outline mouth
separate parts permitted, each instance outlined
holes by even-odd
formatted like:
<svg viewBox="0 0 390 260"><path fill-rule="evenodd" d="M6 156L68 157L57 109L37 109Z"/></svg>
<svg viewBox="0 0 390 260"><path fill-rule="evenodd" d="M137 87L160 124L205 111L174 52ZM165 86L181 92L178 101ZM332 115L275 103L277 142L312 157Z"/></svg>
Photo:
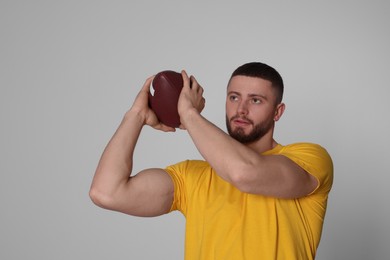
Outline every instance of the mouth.
<svg viewBox="0 0 390 260"><path fill-rule="evenodd" d="M237 127L244 127L252 124L253 123L249 120L244 118L235 117L237 118L232 118L231 122Z"/></svg>

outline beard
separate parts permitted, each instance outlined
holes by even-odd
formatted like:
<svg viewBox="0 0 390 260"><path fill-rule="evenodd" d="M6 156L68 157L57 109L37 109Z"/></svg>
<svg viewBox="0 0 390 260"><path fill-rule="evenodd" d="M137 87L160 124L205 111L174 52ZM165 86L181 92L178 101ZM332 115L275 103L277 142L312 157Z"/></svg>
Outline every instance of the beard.
<svg viewBox="0 0 390 260"><path fill-rule="evenodd" d="M241 143L246 144L254 142L260 139L273 127L274 123L273 118L269 119L265 122L254 125L252 120L245 118L244 119L251 123L254 126L252 130L249 134L245 134L245 132L243 128L239 127L233 130L231 126L230 121L240 117L237 115L229 119L226 115L226 125L229 135L233 138Z"/></svg>

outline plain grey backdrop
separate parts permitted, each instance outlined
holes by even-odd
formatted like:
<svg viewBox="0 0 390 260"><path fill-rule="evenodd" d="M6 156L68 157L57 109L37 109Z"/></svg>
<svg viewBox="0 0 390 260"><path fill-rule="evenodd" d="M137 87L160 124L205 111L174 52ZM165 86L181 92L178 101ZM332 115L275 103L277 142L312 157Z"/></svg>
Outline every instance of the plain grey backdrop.
<svg viewBox="0 0 390 260"><path fill-rule="evenodd" d="M89 187L100 155L147 77L165 69L179 70L186 69L189 74L195 75L204 88L207 102L203 115L225 130L224 113L225 91L230 74L237 66L250 61L262 61L275 67L284 76L286 112L277 124L276 139L283 144L303 141L319 143L327 149L334 160L335 178L317 259L390 259L390 214L388 198L389 174L389 115L390 5L388 1L239 1L60 1L0 1L0 130L0 259L183 259L184 217L178 212L155 218L137 218L101 209L93 205L88 196ZM145 126L138 144L135 157L135 171L148 167L162 167L188 158L201 158L185 131L163 134Z"/></svg>

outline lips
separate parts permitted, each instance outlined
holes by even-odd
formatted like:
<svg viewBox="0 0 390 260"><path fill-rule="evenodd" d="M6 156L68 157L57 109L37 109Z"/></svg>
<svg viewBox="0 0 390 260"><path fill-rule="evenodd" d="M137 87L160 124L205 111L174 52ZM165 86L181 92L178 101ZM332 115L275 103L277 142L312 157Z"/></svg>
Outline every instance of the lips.
<svg viewBox="0 0 390 260"><path fill-rule="evenodd" d="M231 120L234 125L242 127L245 126L250 125L252 124L251 120L245 118L235 117L233 118L231 119L233 120Z"/></svg>

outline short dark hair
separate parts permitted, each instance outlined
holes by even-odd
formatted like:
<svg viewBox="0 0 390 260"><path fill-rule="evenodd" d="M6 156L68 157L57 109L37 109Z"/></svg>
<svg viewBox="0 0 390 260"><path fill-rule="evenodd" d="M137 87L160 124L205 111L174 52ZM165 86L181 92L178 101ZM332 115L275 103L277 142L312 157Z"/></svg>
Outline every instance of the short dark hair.
<svg viewBox="0 0 390 260"><path fill-rule="evenodd" d="M260 78L267 80L271 82L276 94L276 104L281 103L283 97L284 87L283 80L280 74L272 67L266 64L259 62L251 62L242 65L239 67L232 73L231 78L235 76L246 76Z"/></svg>

